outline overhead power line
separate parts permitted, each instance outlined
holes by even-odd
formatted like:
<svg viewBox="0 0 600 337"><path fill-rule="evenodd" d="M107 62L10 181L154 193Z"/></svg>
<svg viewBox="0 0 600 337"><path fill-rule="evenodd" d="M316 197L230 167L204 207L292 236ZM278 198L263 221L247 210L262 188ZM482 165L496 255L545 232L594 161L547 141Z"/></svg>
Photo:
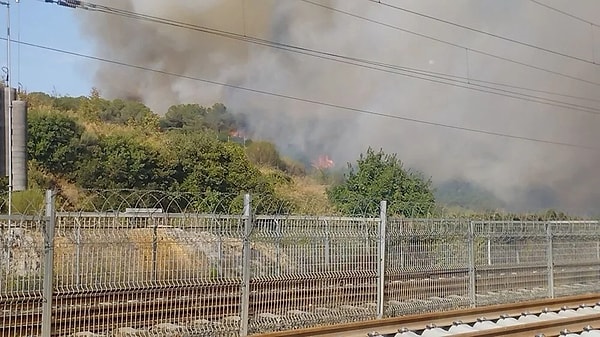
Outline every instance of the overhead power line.
<svg viewBox="0 0 600 337"><path fill-rule="evenodd" d="M566 147L597 152L600 152L600 147L529 137L461 126L435 122L420 119L394 115L386 113L346 106L334 103L326 102L308 98L269 91L245 86L231 84L189 75L181 74L110 59L100 57L37 44L23 41L21 39L18 43L26 46L101 62L120 66L189 80L199 82L226 87L238 90L305 103L336 109L354 112L360 114L399 120L424 125L472 133L525 141ZM0 37L0 41L7 39Z"/></svg>
<svg viewBox="0 0 600 337"><path fill-rule="evenodd" d="M316 6L320 7L342 14L346 15L378 25L413 35L433 41L451 46L471 52L486 56L511 63L548 73L595 86L600 86L600 82L596 82L571 75L539 66L490 53L482 50L474 49L464 45L459 44L421 33L417 32L394 25L366 17L350 12L343 10L310 0L299 0L301 1Z"/></svg>
<svg viewBox="0 0 600 337"><path fill-rule="evenodd" d="M368 1L401 11L422 17L439 22L475 32L499 39L524 46L542 51L567 58L594 65L598 65L593 60L589 60L579 57L542 47L526 42L525 42L486 31L461 24L422 13L399 6L390 4L380 0L368 0Z"/></svg>
<svg viewBox="0 0 600 337"><path fill-rule="evenodd" d="M599 26L595 23L572 14L556 8L536 0L529 0L532 2L538 5L546 8L559 13L567 16L590 25L598 27Z"/></svg>
<svg viewBox="0 0 600 337"><path fill-rule="evenodd" d="M55 3L69 7L85 9L115 15L123 16L128 18L147 21L201 32L282 50L360 67L399 75L445 85L449 85L465 89L542 104L599 115L600 109L592 107L509 90L481 84L482 83L496 85L502 87L518 87L487 81L476 80L471 81L467 78L454 75L430 72L418 69L400 66L353 57L346 56L339 54L262 39L221 30L205 27L168 19L106 6L83 1L69 2L50 0L44 0L44 2ZM527 89L535 92L537 89ZM547 90L544 94L550 94Z"/></svg>

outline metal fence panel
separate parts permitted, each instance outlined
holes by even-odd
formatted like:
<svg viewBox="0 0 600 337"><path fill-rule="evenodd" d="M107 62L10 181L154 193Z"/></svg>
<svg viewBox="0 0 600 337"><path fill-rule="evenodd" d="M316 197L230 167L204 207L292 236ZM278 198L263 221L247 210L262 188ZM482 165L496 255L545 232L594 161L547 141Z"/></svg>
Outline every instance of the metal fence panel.
<svg viewBox="0 0 600 337"><path fill-rule="evenodd" d="M379 219L260 216L255 219L252 237L252 256L251 305L250 312L252 332L279 330L299 326L308 326L337 323L374 318L376 314L377 229Z"/></svg>
<svg viewBox="0 0 600 337"><path fill-rule="evenodd" d="M55 330L63 335L86 331L106 335L121 331L154 331L166 328L189 331L219 331L232 333L239 330L240 300L242 216L209 216L177 214L162 214L143 216L131 216L124 214L59 214L56 228L55 249ZM97 314L92 323L80 319L81 312L93 309Z"/></svg>
<svg viewBox="0 0 600 337"><path fill-rule="evenodd" d="M431 312L469 306L469 278L468 233L469 223L455 220L415 219L389 219L387 228L386 283L386 295L387 301L386 315L390 316L418 312Z"/></svg>
<svg viewBox="0 0 600 337"><path fill-rule="evenodd" d="M552 229L553 237L553 246L554 278L555 292L557 296L561 296L600 291L600 285L598 281L600 280L600 227L596 221L557 221L550 224Z"/></svg>
<svg viewBox="0 0 600 337"><path fill-rule="evenodd" d="M11 336L26 336L39 335L41 328L41 306L43 301L42 288L44 270L43 263L44 239L41 231L47 221L44 217L36 216L0 216L0 309L0 334Z"/></svg>
<svg viewBox="0 0 600 337"><path fill-rule="evenodd" d="M161 213L150 208L140 212L96 212L58 213L56 217L36 216L0 217L0 302L3 306L0 327L3 335L26 336L39 335L43 304L43 283L52 295L50 322L53 334L64 336L76 333L155 336L180 335L232 336L321 325L376 318L381 313L381 282L383 282L383 316L391 316L590 292L600 290L600 227L596 221L475 221L455 219L421 219L383 218L252 215L249 207L244 207L244 215L201 214L197 212ZM44 251L49 252L45 228L55 222L53 261L44 271ZM386 250L383 259L379 255L379 247ZM52 278L42 278L52 270Z"/></svg>
<svg viewBox="0 0 600 337"><path fill-rule="evenodd" d="M478 305L512 302L546 297L548 293L547 239L545 222L500 221L474 222L474 243L476 278L476 300Z"/></svg>

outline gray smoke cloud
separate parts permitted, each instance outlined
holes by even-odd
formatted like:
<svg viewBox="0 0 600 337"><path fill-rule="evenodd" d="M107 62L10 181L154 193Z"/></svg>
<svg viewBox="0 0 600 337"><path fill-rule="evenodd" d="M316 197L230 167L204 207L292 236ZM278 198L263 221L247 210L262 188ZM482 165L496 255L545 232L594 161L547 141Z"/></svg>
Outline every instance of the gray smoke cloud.
<svg viewBox="0 0 600 337"><path fill-rule="evenodd" d="M96 75L97 84L103 94L113 97L137 97L161 114L172 104L195 102L207 105L222 101L232 111L249 115L249 135L273 141L286 151L311 155L328 154L340 166L355 159L369 146L398 154L407 166L417 168L437 181L465 179L490 189L513 209L521 210L554 207L573 212L595 214L600 197L599 152L499 137L427 125L281 98L144 71L99 63ZM199 32L105 14L81 14L82 30L94 42L100 56L155 69L265 91L402 117L506 134L593 146L600 144L600 115L556 107L479 92L297 54ZM599 66L562 57L398 11L367 1L317 1L325 5L468 47L471 51L437 42L331 11L301 1L253 0L103 0L98 3L133 11L313 49L407 67L591 98L598 98L599 87L500 60L472 51L477 50L565 73L591 81L600 82ZM600 62L600 30L589 25L528 2L518 0L486 1L458 0L447 2L414 0L391 3L570 55ZM569 4L569 11L600 23L600 2L589 0ZM599 102L547 95L552 99L600 108ZM565 3L548 1L549 5L558 6Z"/></svg>

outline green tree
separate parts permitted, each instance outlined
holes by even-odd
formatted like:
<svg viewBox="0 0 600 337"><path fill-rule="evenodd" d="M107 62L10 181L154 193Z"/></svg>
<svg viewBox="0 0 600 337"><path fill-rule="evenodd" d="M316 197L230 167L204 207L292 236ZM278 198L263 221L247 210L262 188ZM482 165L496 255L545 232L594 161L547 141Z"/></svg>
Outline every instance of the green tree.
<svg viewBox="0 0 600 337"><path fill-rule="evenodd" d="M388 204L387 212L391 215L411 217L428 215L435 202L430 180L424 178L421 173L404 169L401 161L393 154L385 154L381 149L378 153L369 147L366 153L361 155L357 162L356 168L348 164L349 171L344 182L327 190L328 197L338 210L347 214L360 214L375 216L379 214L380 201L385 200Z"/></svg>
<svg viewBox="0 0 600 337"><path fill-rule="evenodd" d="M227 134L232 131L244 126L245 124L243 116L235 116L228 111L224 105L220 103L216 103L211 107L207 108L196 104L183 104L171 106L165 115L160 121L161 128L166 129L203 130L209 130L214 131L219 134Z"/></svg>
<svg viewBox="0 0 600 337"><path fill-rule="evenodd" d="M256 141L249 144L246 148L246 152L250 161L254 164L259 165L270 166L270 167L283 169L285 167L285 163L282 160L278 151L273 143L265 141Z"/></svg>
<svg viewBox="0 0 600 337"><path fill-rule="evenodd" d="M115 99L98 112L98 116L101 121L118 124L142 125L148 118L154 114L148 107L141 103L136 101L117 99Z"/></svg>
<svg viewBox="0 0 600 337"><path fill-rule="evenodd" d="M246 127L246 117L242 114L235 115L228 111L224 105L220 103L215 103L214 105L206 110L206 114L204 120L204 125L209 129L221 134L225 134L229 135L230 132Z"/></svg>
<svg viewBox="0 0 600 337"><path fill-rule="evenodd" d="M40 109L45 109L49 108L53 106L54 98L49 95L45 93L39 92L31 92L33 93L21 94L20 99L27 101L29 110Z"/></svg>
<svg viewBox="0 0 600 337"><path fill-rule="evenodd" d="M68 175L76 169L78 161L82 158L80 143L84 128L71 118L60 114L37 111L33 110L28 115L28 140L27 145L28 155L30 159L49 171L55 173Z"/></svg>
<svg viewBox="0 0 600 337"><path fill-rule="evenodd" d="M166 189L170 183L170 172L166 164L157 151L128 135L116 134L100 137L96 145L90 147L90 156L82 162L77 173L77 181L79 185L86 188L103 189Z"/></svg>
<svg viewBox="0 0 600 337"><path fill-rule="evenodd" d="M98 89L92 88L90 95L86 98L82 98L79 105L78 114L82 116L86 120L95 122L100 120L99 116L101 112L107 109L111 102L107 100L100 97L100 93Z"/></svg>
<svg viewBox="0 0 600 337"><path fill-rule="evenodd" d="M206 114L206 108L203 107L197 104L181 104L177 105L170 106L164 117L160 121L161 128L166 129L186 129L201 130L203 127L202 122L203 118Z"/></svg>
<svg viewBox="0 0 600 337"><path fill-rule="evenodd" d="M71 111L72 112L78 111L83 102L87 101L89 99L85 96L75 97L64 96L62 97L58 97L54 99L53 103L53 107L61 111L67 112Z"/></svg>
<svg viewBox="0 0 600 337"><path fill-rule="evenodd" d="M168 147L174 166L174 179L173 190L184 192L190 192L198 196L199 209L203 211L221 211L225 212L241 210L241 201L240 196L244 193L252 193L258 210L264 212L273 212L277 209L283 209L281 200L275 195L274 187L262 173L249 162L243 148L239 144L221 142L215 139L211 133L183 132L169 132Z"/></svg>

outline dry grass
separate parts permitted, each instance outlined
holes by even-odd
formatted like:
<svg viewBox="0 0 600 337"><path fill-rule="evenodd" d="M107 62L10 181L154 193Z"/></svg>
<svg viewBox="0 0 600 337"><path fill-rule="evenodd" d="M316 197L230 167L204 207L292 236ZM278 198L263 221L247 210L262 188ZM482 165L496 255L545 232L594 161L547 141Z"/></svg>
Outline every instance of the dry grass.
<svg viewBox="0 0 600 337"><path fill-rule="evenodd" d="M310 177L306 176L307 177L293 177L293 183L288 186L278 186L276 191L295 204L299 213L319 215L334 213L334 209L327 197L326 190L328 186L320 184Z"/></svg>

